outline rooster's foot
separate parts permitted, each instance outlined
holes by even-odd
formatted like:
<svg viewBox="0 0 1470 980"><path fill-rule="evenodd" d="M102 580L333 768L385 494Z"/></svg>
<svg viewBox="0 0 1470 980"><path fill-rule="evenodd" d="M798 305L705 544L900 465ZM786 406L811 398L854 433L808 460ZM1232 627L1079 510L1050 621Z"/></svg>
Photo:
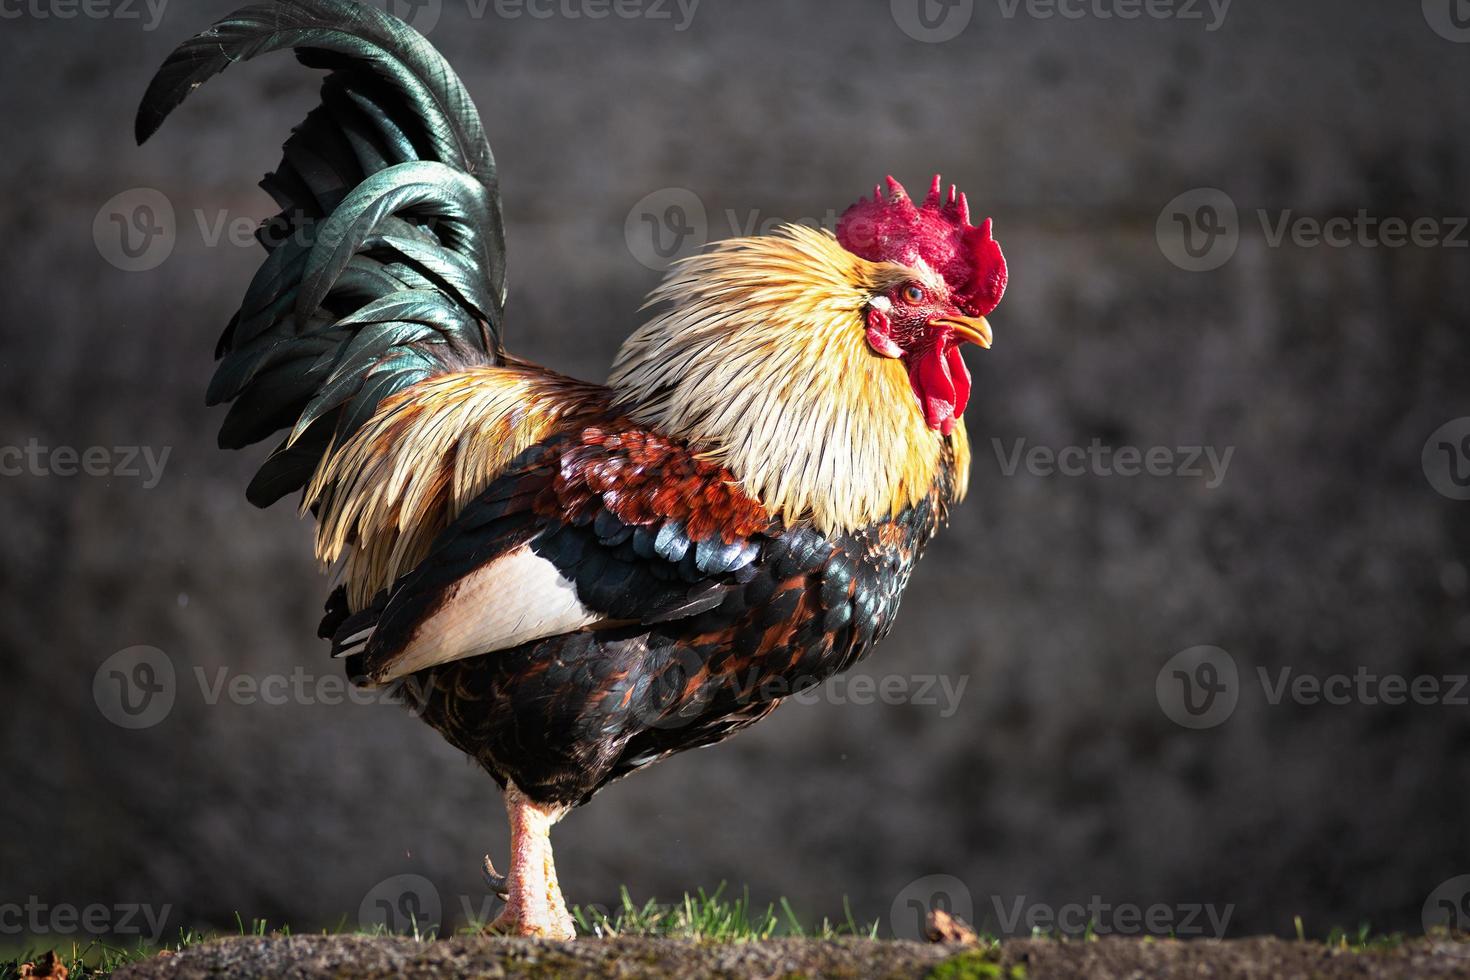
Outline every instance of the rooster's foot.
<svg viewBox="0 0 1470 980"><path fill-rule="evenodd" d="M563 903L547 901L539 902L529 900L530 896L520 896L513 893L501 913L491 922L485 926L485 933L500 935L551 939L569 941L576 938L574 922Z"/></svg>

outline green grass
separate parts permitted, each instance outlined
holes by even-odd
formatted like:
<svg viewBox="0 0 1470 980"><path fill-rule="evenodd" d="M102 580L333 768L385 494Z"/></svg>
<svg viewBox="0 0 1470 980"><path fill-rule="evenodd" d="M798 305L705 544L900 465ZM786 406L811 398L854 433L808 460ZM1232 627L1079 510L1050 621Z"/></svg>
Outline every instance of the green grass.
<svg viewBox="0 0 1470 980"><path fill-rule="evenodd" d="M1352 951L1391 950L1401 946L1409 939L1403 932L1397 932L1390 934L1374 933L1369 923L1363 922L1354 931L1338 926L1334 926L1323 941L1324 945L1330 948ZM1302 918L1296 915L1293 920L1298 941L1308 942Z"/></svg>
<svg viewBox="0 0 1470 980"><path fill-rule="evenodd" d="M620 889L620 905L609 913L595 908L574 907L572 913L580 932L591 936L612 937L625 936L679 938L715 942L759 941L777 936L825 939L846 936L877 939L879 922L862 925L855 920L848 902L844 899L845 919L835 924L826 918L814 926L803 925L785 897L761 910L752 905L747 890L738 898L726 898L723 882L712 894L700 889L696 895L685 894L681 902L665 906L651 900L640 906L633 901L626 887Z"/></svg>
<svg viewBox="0 0 1470 980"><path fill-rule="evenodd" d="M1386 950L1401 947L1408 938L1401 932L1389 934L1373 933L1368 923L1363 923L1355 930L1348 930L1336 927L1330 931L1324 943L1329 947L1355 951Z"/></svg>

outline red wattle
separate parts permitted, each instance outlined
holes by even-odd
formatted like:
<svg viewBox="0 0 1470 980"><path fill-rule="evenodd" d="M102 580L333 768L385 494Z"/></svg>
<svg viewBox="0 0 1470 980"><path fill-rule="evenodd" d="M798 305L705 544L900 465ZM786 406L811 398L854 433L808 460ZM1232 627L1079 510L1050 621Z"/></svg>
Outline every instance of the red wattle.
<svg viewBox="0 0 1470 980"><path fill-rule="evenodd" d="M928 425L947 434L953 428L956 392L943 346L937 345L919 355L910 372L911 382L920 401Z"/></svg>
<svg viewBox="0 0 1470 980"><path fill-rule="evenodd" d="M972 386L971 375L957 345L948 349L947 356L950 376L954 386L955 393L953 413L955 417L961 416L967 406Z"/></svg>

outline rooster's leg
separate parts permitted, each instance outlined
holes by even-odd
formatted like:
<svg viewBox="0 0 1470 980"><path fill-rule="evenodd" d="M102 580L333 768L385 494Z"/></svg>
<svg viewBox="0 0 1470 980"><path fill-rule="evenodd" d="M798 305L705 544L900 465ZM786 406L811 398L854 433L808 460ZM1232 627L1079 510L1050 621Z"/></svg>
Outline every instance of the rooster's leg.
<svg viewBox="0 0 1470 980"><path fill-rule="evenodd" d="M559 924L562 933L558 938L571 939L575 937L574 923L560 889L553 858L553 851L548 837L545 841L543 851L547 904L552 920Z"/></svg>
<svg viewBox="0 0 1470 980"><path fill-rule="evenodd" d="M492 931L513 935L560 939L574 939L574 927L558 885L548 833L563 813L559 808L539 806L528 799L512 784L508 784L505 796L511 831L511 865L504 881L508 892L505 909L487 928Z"/></svg>

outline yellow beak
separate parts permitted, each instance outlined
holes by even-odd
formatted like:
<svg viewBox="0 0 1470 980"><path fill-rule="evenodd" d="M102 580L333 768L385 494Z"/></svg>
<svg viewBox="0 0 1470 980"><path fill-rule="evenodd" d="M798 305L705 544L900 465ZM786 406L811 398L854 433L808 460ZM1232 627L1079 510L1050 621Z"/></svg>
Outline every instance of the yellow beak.
<svg viewBox="0 0 1470 980"><path fill-rule="evenodd" d="M936 318L930 321L931 325L948 328L960 340L974 343L985 349L991 348L993 336L991 328L985 317L972 317L955 316Z"/></svg>

